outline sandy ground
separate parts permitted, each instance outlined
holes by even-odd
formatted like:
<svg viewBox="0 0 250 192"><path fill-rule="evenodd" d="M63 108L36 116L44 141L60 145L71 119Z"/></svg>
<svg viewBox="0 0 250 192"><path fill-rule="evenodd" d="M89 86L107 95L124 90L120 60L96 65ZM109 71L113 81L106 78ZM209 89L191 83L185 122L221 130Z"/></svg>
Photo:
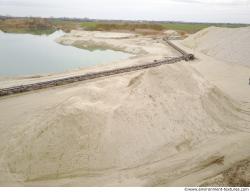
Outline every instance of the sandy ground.
<svg viewBox="0 0 250 192"><path fill-rule="evenodd" d="M226 29L217 27L209 27L186 39L183 43L186 47L189 47L195 50L203 53L219 60L226 61L227 63L231 63L245 65L250 67L249 57L250 43L250 27L236 28L230 28Z"/></svg>
<svg viewBox="0 0 250 192"><path fill-rule="evenodd" d="M227 94L235 99L244 103L250 103L250 87L249 83L250 77L250 57L249 53L250 47L250 27L231 29L229 28L227 29L215 27L211 27L206 29L199 32L183 41L175 42L180 46L190 52L194 53L198 59L194 62L190 64L209 80L221 89Z"/></svg>
<svg viewBox="0 0 250 192"><path fill-rule="evenodd" d="M250 98L248 80L250 73L250 69L239 63L232 64L204 54L199 51L185 47L182 42L175 42L187 50L195 52L197 60L193 62L182 62L141 71L53 88L7 97L0 99L0 186L198 186L214 186L218 185L231 186L250 186L249 174L250 166ZM157 58L176 55L174 51L165 45L157 38L105 33L75 31L58 40L63 44L79 46L93 45L98 46L105 43L107 47L118 48L137 55L137 57L114 64L85 69L71 73L81 73L85 70L99 70L120 65L134 65ZM38 80L23 79L2 81L1 86L5 86L9 83L19 83Z"/></svg>
<svg viewBox="0 0 250 192"><path fill-rule="evenodd" d="M71 33L67 34L61 38L57 39L57 43L58 42L65 45L73 45L77 47L90 48L100 47L107 48L112 48L112 49L126 52L138 55L144 55L149 53L153 55L162 55L171 53L172 49L167 48L162 42L161 38L153 38L149 36L142 36L134 34L126 33L120 34L122 33L104 32L98 32L76 31L73 30Z"/></svg>

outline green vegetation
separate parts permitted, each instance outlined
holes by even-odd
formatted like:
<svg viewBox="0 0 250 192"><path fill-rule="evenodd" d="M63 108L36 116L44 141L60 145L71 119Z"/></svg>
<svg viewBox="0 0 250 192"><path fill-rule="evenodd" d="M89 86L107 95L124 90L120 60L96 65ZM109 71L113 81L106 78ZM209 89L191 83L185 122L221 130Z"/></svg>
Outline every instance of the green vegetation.
<svg viewBox="0 0 250 192"><path fill-rule="evenodd" d="M212 24L206 23L116 23L96 22L81 22L81 27L82 27L87 30L112 31L110 30L121 30L136 31L141 29L142 30L152 30L156 31L171 30L175 30L184 33L194 33L211 26L224 27L234 28L247 26L249 25L241 24L216 24L210 23Z"/></svg>
<svg viewBox="0 0 250 192"><path fill-rule="evenodd" d="M30 18L28 19L1 19L0 22L0 30L10 33L24 33L39 34L37 35L44 34L48 34L53 33L56 29L49 20L45 19L37 18Z"/></svg>
<svg viewBox="0 0 250 192"><path fill-rule="evenodd" d="M82 27L87 30L93 30L97 29L97 27L98 23L96 22L81 22L81 27Z"/></svg>
<svg viewBox="0 0 250 192"><path fill-rule="evenodd" d="M66 20L56 19L50 19L51 22L56 29L60 29L64 31L65 32L71 32L69 31L77 29L81 28L81 22L77 21Z"/></svg>
<svg viewBox="0 0 250 192"><path fill-rule="evenodd" d="M11 28L13 29L6 29L8 30L2 29L4 30L0 29L4 32L9 33L17 33L26 34L41 35L48 35L53 33L54 32L56 31L52 29L44 30L40 30L36 29L38 30L32 29L15 29Z"/></svg>
<svg viewBox="0 0 250 192"><path fill-rule="evenodd" d="M219 24L191 23L171 22L167 23L161 22L146 22L112 21L85 21L78 19L49 18L45 19L41 18L8 18L0 17L0 30L11 33L19 33L44 34L50 34L59 29L68 32L75 29L83 29L91 31L97 30L98 31L130 31L139 33L144 35L153 34L158 34L165 30L175 30L180 32L184 37L186 33L194 33L210 26L227 27L231 27L231 28L248 26L250 25L238 24Z"/></svg>
<svg viewBox="0 0 250 192"><path fill-rule="evenodd" d="M196 23L165 23L167 24L162 24L162 25L165 29L181 31L188 33L194 33L199 31L203 29L211 26L224 27L235 28L240 27L244 27L248 25L242 24L216 24Z"/></svg>
<svg viewBox="0 0 250 192"><path fill-rule="evenodd" d="M163 26L159 24L145 23L110 23L106 23L100 22L102 23L94 22L85 22L81 23L81 26L87 30L96 30L103 31L120 30L135 31L140 29L149 30L153 30L160 31L164 30L164 28Z"/></svg>
<svg viewBox="0 0 250 192"><path fill-rule="evenodd" d="M208 27L212 25L206 24L197 24L181 23L165 23L167 24L162 24L163 27L167 30L171 30L182 31L188 33L194 33L198 31Z"/></svg>

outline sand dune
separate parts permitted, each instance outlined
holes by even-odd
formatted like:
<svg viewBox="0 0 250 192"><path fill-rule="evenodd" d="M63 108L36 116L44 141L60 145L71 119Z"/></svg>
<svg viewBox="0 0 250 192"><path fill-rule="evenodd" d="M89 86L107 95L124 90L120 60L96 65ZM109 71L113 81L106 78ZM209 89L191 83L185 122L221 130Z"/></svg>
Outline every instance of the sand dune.
<svg viewBox="0 0 250 192"><path fill-rule="evenodd" d="M248 163L244 165L241 172L234 171L233 167L250 160L250 107L243 104L226 93L193 67L186 62L182 62L172 65L167 65L152 69L86 82L81 82L74 84L0 99L0 134L0 185L51 186L182 186L213 185L217 177L222 178L221 183L225 185L245 185L250 183L249 176L239 180L226 179L230 172L237 178L237 174L247 173L249 169Z"/></svg>
<svg viewBox="0 0 250 192"><path fill-rule="evenodd" d="M186 46L201 52L205 54L230 63L243 65L250 66L250 57L249 53L250 47L250 27L236 28L228 28L210 27L203 30L193 35L192 35L183 42Z"/></svg>

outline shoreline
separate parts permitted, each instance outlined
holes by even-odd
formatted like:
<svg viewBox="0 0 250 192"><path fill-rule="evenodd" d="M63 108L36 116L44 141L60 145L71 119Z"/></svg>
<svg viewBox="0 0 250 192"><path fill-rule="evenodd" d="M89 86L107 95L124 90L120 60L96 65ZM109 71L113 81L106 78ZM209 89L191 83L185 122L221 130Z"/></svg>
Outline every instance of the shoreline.
<svg viewBox="0 0 250 192"><path fill-rule="evenodd" d="M120 51L132 54L129 58L103 64L99 64L92 66L88 66L70 70L63 72L58 73L40 74L20 76L4 76L0 77L0 88L4 88L12 86L17 86L23 84L33 83L46 81L69 76L79 75L90 72L97 72L97 71L113 69L121 67L127 67L140 64L145 63L145 59L148 62L156 60L160 60L167 56L176 56L176 53L161 42L161 37L155 40L150 36L146 37L131 33L102 32L96 31L92 32L86 31L73 31L70 33L68 33L59 38L55 39L56 42L65 46L74 46L78 48L89 48L89 46L96 47L101 46L106 49L110 49L116 51ZM144 44L149 44L151 43L155 43L152 47L144 46ZM153 48L155 48L162 51L156 53ZM125 46L121 47L119 46L125 41ZM83 45L87 45L87 47L76 46L80 44Z"/></svg>

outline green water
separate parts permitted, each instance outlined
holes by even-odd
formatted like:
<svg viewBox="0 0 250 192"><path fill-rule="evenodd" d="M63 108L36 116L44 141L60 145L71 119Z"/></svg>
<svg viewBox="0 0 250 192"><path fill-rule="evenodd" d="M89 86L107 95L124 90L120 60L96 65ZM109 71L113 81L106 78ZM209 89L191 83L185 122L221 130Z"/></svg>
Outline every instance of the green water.
<svg viewBox="0 0 250 192"><path fill-rule="evenodd" d="M54 41L57 37L63 35L64 32L58 31L48 36L44 35L40 36L39 35L23 34L12 34L4 33L0 31L0 76L12 76L33 75L55 73L62 72L87 66L91 66L125 59L131 56L131 55L121 52L109 50L89 50L81 49L70 46L64 46L59 44Z"/></svg>

